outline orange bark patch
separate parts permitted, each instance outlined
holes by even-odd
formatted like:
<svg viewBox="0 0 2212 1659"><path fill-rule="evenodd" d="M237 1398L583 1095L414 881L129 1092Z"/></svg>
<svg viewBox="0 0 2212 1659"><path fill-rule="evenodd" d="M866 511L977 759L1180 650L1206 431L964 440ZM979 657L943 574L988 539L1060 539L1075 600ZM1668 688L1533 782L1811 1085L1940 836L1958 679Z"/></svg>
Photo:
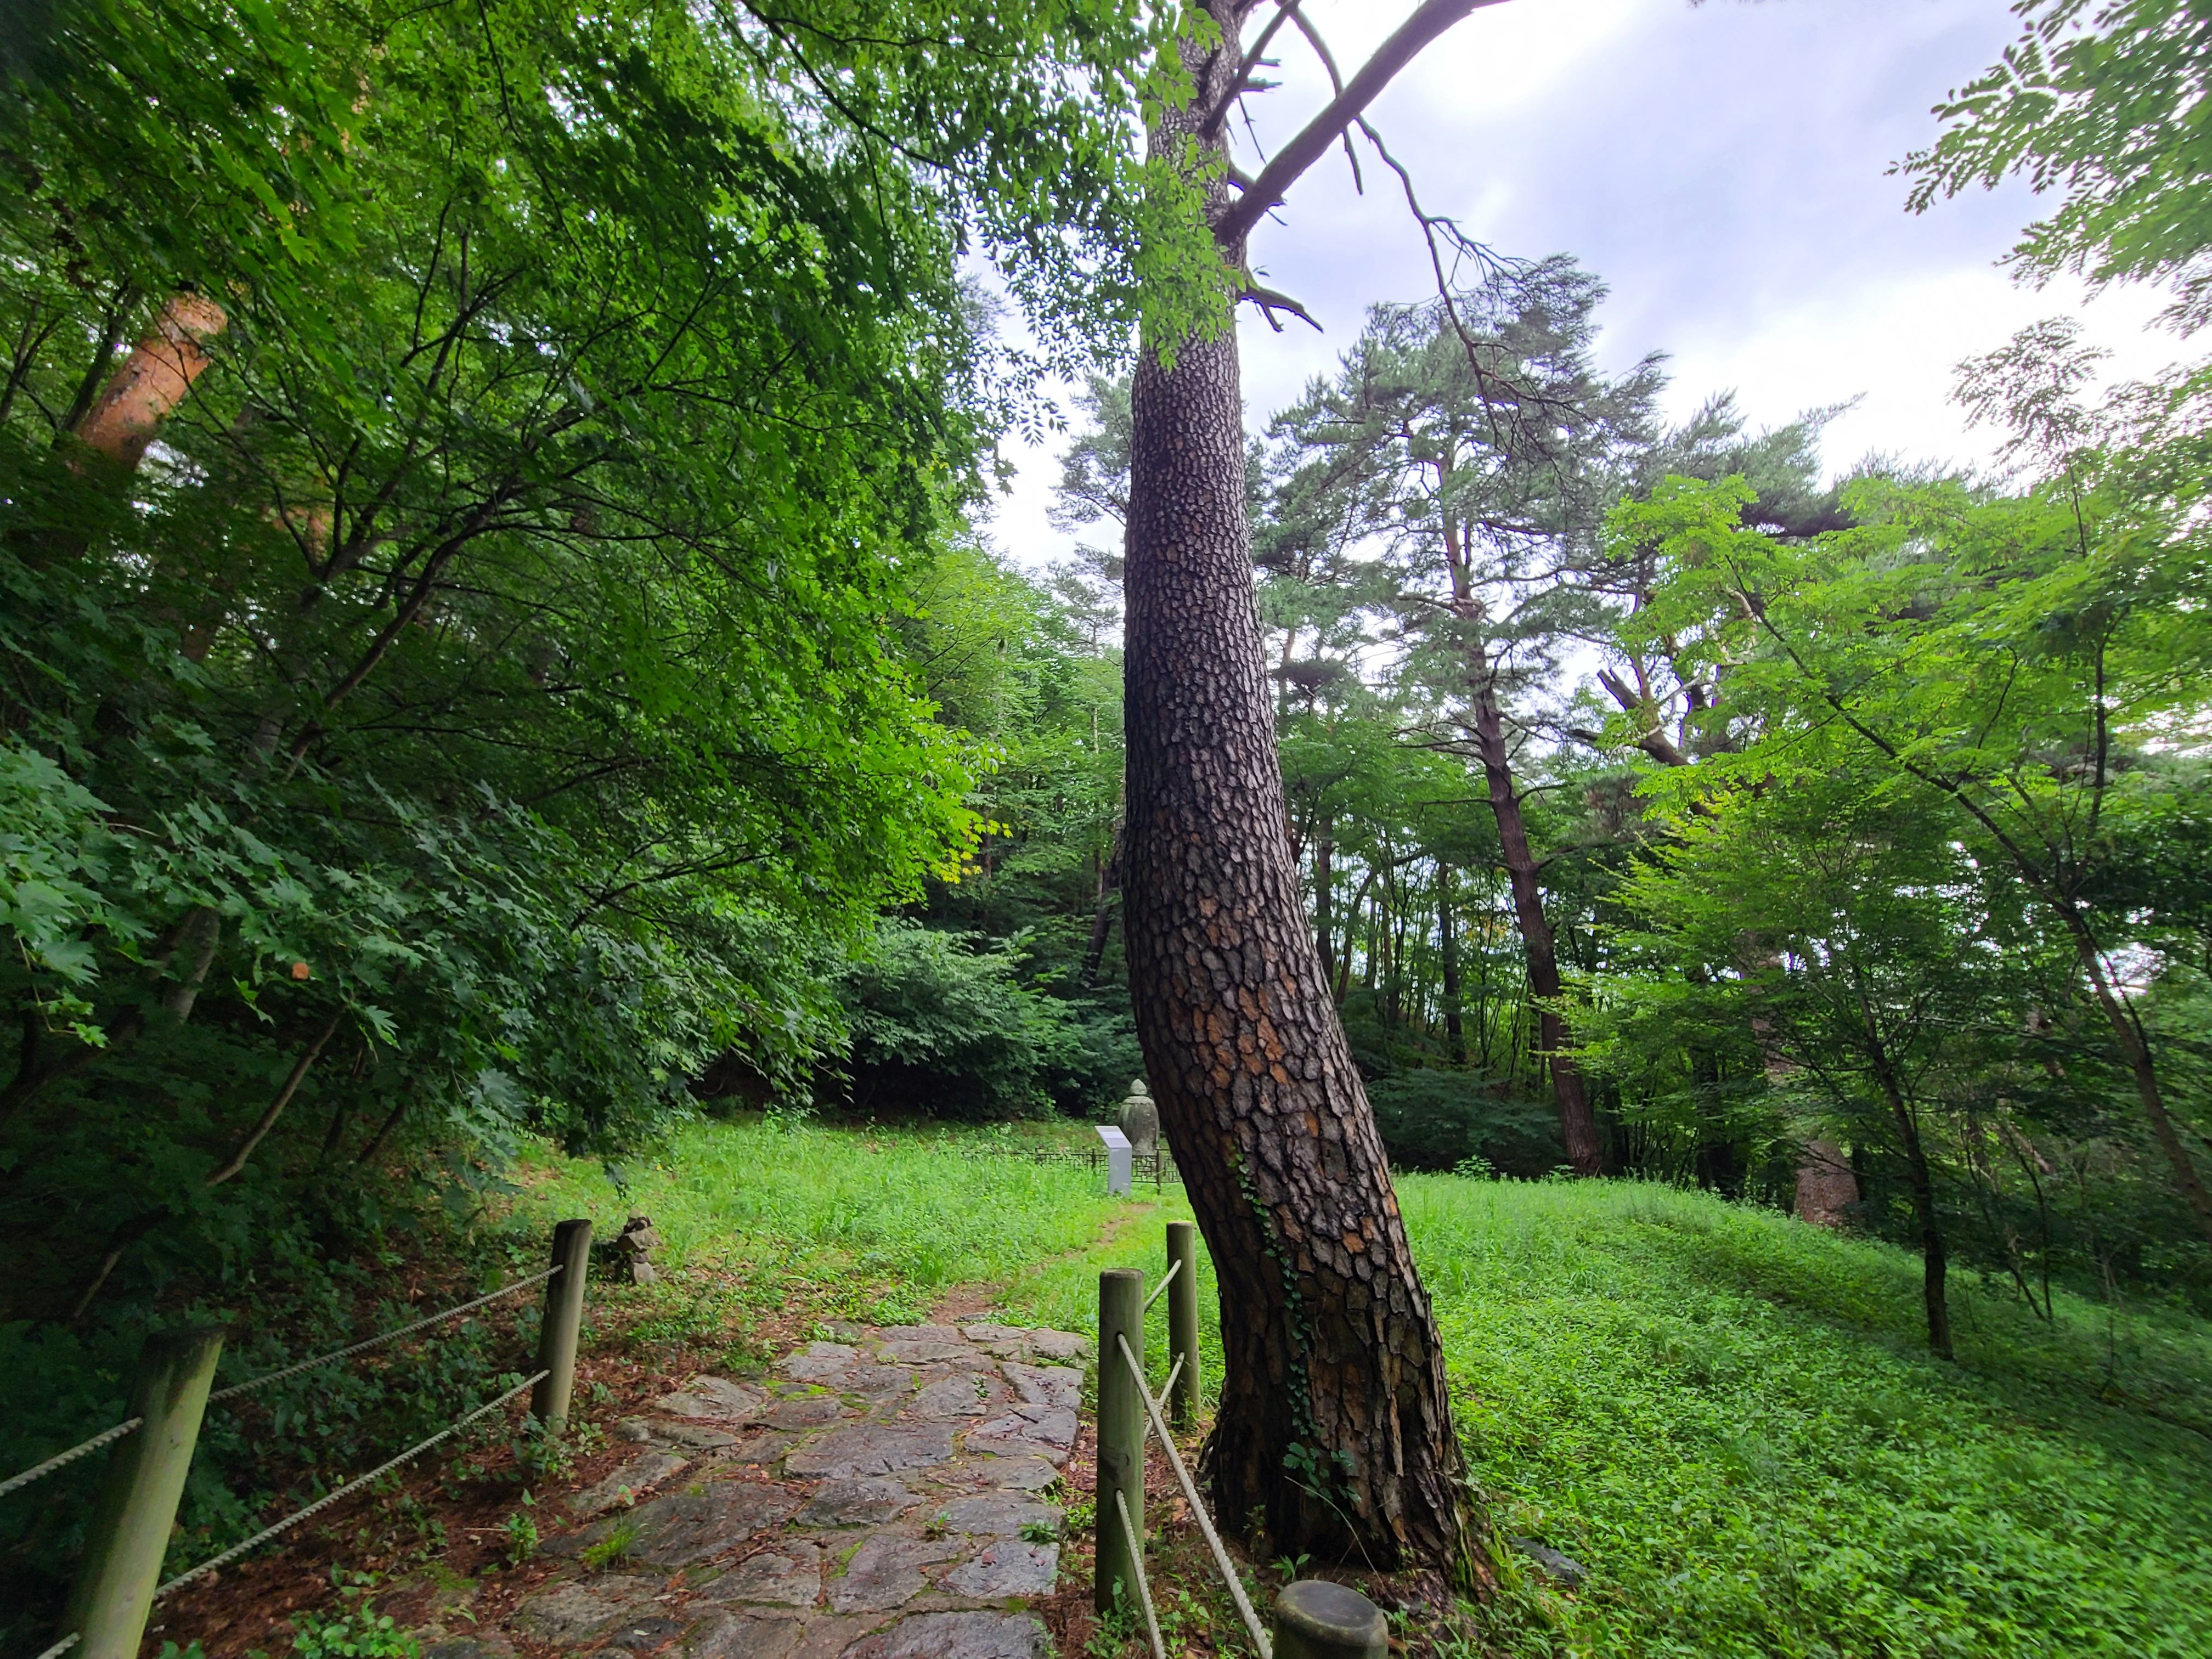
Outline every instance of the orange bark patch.
<svg viewBox="0 0 2212 1659"><path fill-rule="evenodd" d="M221 307L197 295L182 294L171 297L157 318L153 331L136 346L129 359L117 370L79 426L76 435L88 446L126 467L136 468L162 420L175 408L211 360L205 346L226 328L228 319Z"/></svg>

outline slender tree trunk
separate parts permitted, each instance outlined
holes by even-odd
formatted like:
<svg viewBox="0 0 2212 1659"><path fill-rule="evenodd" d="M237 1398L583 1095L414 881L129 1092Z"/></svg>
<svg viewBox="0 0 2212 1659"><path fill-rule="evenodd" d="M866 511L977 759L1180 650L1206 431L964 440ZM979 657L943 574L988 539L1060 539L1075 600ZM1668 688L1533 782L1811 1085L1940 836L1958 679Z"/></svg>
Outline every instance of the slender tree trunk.
<svg viewBox="0 0 2212 1659"><path fill-rule="evenodd" d="M1514 785L1502 714L1486 674L1474 686L1474 720L1478 752L1483 766L1527 962L1530 988L1538 1002L1538 1041L1548 1064L1567 1162L1578 1176L1602 1174L1602 1149L1584 1081L1569 1048L1570 1033L1556 1006L1562 989L1554 937L1542 908L1538 866L1528 838L1519 797Z"/></svg>
<svg viewBox="0 0 2212 1659"><path fill-rule="evenodd" d="M1109 857L1100 869L1091 925L1080 972L1080 983L1087 988L1096 983L1111 929L1113 913L1112 902L1120 884L1123 856L1123 827L1116 823Z"/></svg>
<svg viewBox="0 0 2212 1659"><path fill-rule="evenodd" d="M2130 1074L2146 1115L2180 1191L2208 1241L2212 1239L2212 1199L2167 1109L2152 1053L2133 1012L2111 981L2101 954L2087 925L2069 905L2062 908L2076 953Z"/></svg>
<svg viewBox="0 0 2212 1659"><path fill-rule="evenodd" d="M1127 861L1124 924L1139 1034L1161 1110L1218 1276L1224 1365L1220 1409L1203 1457L1217 1515L1237 1529L1257 1510L1278 1549L1389 1569L1443 1567L1464 1583L1480 1572L1438 1331L1416 1270L1372 1115L1328 993L1288 842L1273 705L1252 599L1238 354L1233 330L1213 340L1145 341L1135 374L1127 579ZM1208 52L1188 46L1201 111L1218 104L1234 79L1245 0L1209 0L1224 39ZM1221 142L1188 109L1166 111L1154 143L1161 153Z"/></svg>
<svg viewBox="0 0 2212 1659"><path fill-rule="evenodd" d="M1915 1216L1921 1235L1923 1257L1923 1297L1928 1339L1930 1350L1944 1359L1954 1358L1947 1293L1948 1251L1936 1207L1932 1175L1914 1112L1890 1087L1890 1102L1903 1146Z"/></svg>
<svg viewBox="0 0 2212 1659"><path fill-rule="evenodd" d="M1356 891L1345 915L1343 945L1338 956L1333 993L1333 1005L1340 1009L1348 993L1352 959L1363 910L1372 880L1371 870Z"/></svg>
<svg viewBox="0 0 2212 1659"><path fill-rule="evenodd" d="M1324 813L1318 821L1316 836L1314 868L1316 934L1324 981L1333 984L1335 979L1335 953L1334 946L1332 907L1333 886L1333 817Z"/></svg>
<svg viewBox="0 0 2212 1659"><path fill-rule="evenodd" d="M1462 990L1451 889L1451 870L1440 861L1437 866L1440 967L1443 1013L1448 1052L1454 1065L1463 1068L1468 1061L1461 1002Z"/></svg>

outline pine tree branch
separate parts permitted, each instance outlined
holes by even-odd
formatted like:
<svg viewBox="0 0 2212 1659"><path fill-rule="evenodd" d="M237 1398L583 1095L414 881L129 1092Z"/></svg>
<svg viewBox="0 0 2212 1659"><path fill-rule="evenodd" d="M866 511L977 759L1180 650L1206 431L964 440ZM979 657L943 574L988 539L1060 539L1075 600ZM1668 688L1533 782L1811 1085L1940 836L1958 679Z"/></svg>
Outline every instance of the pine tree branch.
<svg viewBox="0 0 2212 1659"><path fill-rule="evenodd" d="M1383 90L1431 42L1475 10L1502 0L1425 0L1346 83L1342 91L1269 161L1249 189L1215 222L1216 240L1225 249L1237 251L1261 216L1282 200L1289 187L1334 144Z"/></svg>

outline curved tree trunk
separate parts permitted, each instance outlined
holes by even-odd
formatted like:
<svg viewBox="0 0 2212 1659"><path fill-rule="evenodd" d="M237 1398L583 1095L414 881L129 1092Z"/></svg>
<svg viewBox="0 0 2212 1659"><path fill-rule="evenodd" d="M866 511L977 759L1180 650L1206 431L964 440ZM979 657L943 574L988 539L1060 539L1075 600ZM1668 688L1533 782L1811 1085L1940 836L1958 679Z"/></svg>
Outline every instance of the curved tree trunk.
<svg viewBox="0 0 2212 1659"><path fill-rule="evenodd" d="M1558 966L1555 937L1543 910L1537 863L1527 836L1519 796L1513 781L1502 715L1492 687L1486 681L1477 686L1474 711L1476 741L1499 835L1502 861L1507 872L1539 1022L1538 1042L1549 1066L1563 1143L1569 1165L1578 1176L1602 1174L1602 1150L1585 1083L1570 1048L1571 1034L1558 1008L1563 986Z"/></svg>
<svg viewBox="0 0 2212 1659"><path fill-rule="evenodd" d="M1259 1512L1276 1548L1382 1568L1443 1566L1464 1582L1478 1571L1438 1332L1414 1266L1370 1109L1343 1036L1306 918L1291 848L1261 635L1252 602L1237 348L1233 336L1180 343L1172 370L1147 341L1134 378L1132 500L1127 525L1126 935L1139 1034L1157 1097L1218 1275L1224 1362L1222 1403L1205 1455L1217 1513L1240 1531ZM1200 109L1215 103L1234 72L1243 4L1212 0L1226 42L1195 61ZM1186 110L1169 112L1156 142L1174 144L1199 125Z"/></svg>

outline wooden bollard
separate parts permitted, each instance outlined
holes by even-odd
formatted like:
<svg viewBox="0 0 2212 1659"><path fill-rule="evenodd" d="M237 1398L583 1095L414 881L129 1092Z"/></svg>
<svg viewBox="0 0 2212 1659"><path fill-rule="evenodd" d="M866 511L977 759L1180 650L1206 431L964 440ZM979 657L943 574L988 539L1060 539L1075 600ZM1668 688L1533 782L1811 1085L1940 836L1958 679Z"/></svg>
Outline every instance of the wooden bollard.
<svg viewBox="0 0 2212 1659"><path fill-rule="evenodd" d="M1192 1223L1177 1221L1166 1224L1168 1267L1175 1274L1167 1289L1169 1345L1169 1362L1172 1370L1179 1359L1182 1364L1167 1404L1171 1424L1178 1430L1188 1430L1195 1422L1201 1396L1199 1345L1199 1307L1196 1279L1196 1228Z"/></svg>
<svg viewBox="0 0 2212 1659"><path fill-rule="evenodd" d="M1139 1603L1135 1565L1142 1546L1146 1414L1136 1380L1130 1373L1116 1338L1126 1339L1140 1367L1144 1359L1144 1277L1139 1270L1125 1269L1101 1273L1099 1283L1097 1430L1094 1602L1101 1613L1114 1610L1117 1585L1122 1606L1133 1610ZM1126 1528L1114 1497L1118 1490L1127 1504L1130 1526Z"/></svg>
<svg viewBox="0 0 2212 1659"><path fill-rule="evenodd" d="M91 1524L64 1630L79 1634L75 1659L137 1659L224 1340L220 1328L197 1327L167 1330L149 1337L143 1349L130 1411L144 1423L113 1449L101 1499Z"/></svg>
<svg viewBox="0 0 2212 1659"><path fill-rule="evenodd" d="M1294 1581L1278 1595L1274 1610L1273 1659L1388 1659L1388 1621L1381 1610L1364 1595L1347 1587L1321 1579Z"/></svg>
<svg viewBox="0 0 2212 1659"><path fill-rule="evenodd" d="M559 1435L566 1427L573 1391L574 1366L589 1267L592 1223L588 1218L567 1220L556 1224L552 1239L552 1264L561 1270L547 1281L536 1370L546 1372L533 1389L532 1412L547 1435Z"/></svg>

